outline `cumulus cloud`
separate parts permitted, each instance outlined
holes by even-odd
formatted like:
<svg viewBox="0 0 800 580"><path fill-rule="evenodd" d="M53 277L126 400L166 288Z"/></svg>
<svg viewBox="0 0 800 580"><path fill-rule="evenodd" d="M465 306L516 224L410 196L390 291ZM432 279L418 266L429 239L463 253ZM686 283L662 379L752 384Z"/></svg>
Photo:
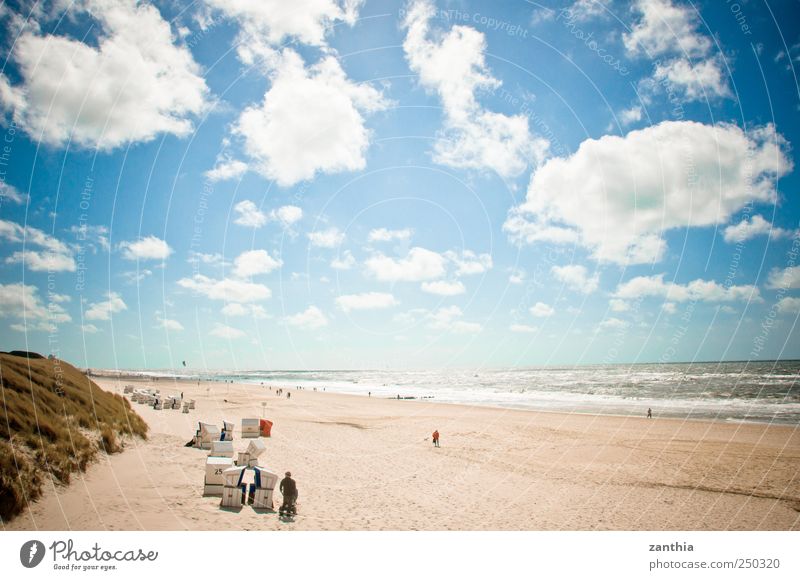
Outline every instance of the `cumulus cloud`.
<svg viewBox="0 0 800 580"><path fill-rule="evenodd" d="M466 292L466 289L464 285L461 281L450 281L438 280L440 281L426 282L422 282L421 289L425 292L441 296L453 296L462 294Z"/></svg>
<svg viewBox="0 0 800 580"><path fill-rule="evenodd" d="M600 322L599 327L603 329L622 329L628 327L629 323L621 319L612 317L605 319Z"/></svg>
<svg viewBox="0 0 800 580"><path fill-rule="evenodd" d="M123 252L123 257L128 260L165 260L173 251L167 243L161 239L151 235L132 242L124 242L120 243L120 248Z"/></svg>
<svg viewBox="0 0 800 580"><path fill-rule="evenodd" d="M246 278L261 274L265 274L269 273L283 265L282 260L271 257L266 250L256 250L246 251L235 258L234 263L233 274L238 277L242 278Z"/></svg>
<svg viewBox="0 0 800 580"><path fill-rule="evenodd" d="M529 243L544 241L555 243L576 243L590 250L596 260L625 264L647 263L662 259L666 246L661 234L669 229L714 225L727 222L732 214L751 202L775 202L775 181L791 169L787 143L771 124L746 133L735 125L723 124L714 126L688 121L676 122L666 121L644 129L632 131L623 137L607 135L599 139L586 139L572 156L551 159L532 175L525 202L511 211L503 228L514 241Z"/></svg>
<svg viewBox="0 0 800 580"><path fill-rule="evenodd" d="M223 181L240 177L246 172L248 168L247 164L239 160L223 158L217 161L213 169L209 170L204 173L205 177L212 182Z"/></svg>
<svg viewBox="0 0 800 580"><path fill-rule="evenodd" d="M800 232L776 227L759 215L754 215L750 219L745 218L737 224L726 227L723 233L725 241L729 243L740 243L761 235L768 235L771 239L788 238L798 235Z"/></svg>
<svg viewBox="0 0 800 580"><path fill-rule="evenodd" d="M456 276L468 275L472 275L485 273L493 267L493 261L490 254L484 253L479 255L469 250L464 250L461 254L451 251L445 252L444 256L454 264L456 268Z"/></svg>
<svg viewBox="0 0 800 580"><path fill-rule="evenodd" d="M244 332L240 330L220 323L216 323L213 329L208 333L211 335L216 337L230 340L240 338L246 335Z"/></svg>
<svg viewBox="0 0 800 580"><path fill-rule="evenodd" d="M403 45L410 68L419 75L419 81L422 86L438 94L443 104L445 120L434 147L434 161L453 167L495 171L503 177L513 177L523 172L530 163L537 163L542 160L548 147L547 141L534 137L530 132L527 119L523 114L511 116L489 111L480 105L476 96L479 92L497 89L502 83L492 76L485 62L486 43L484 35L472 27L456 25L446 32L431 30L431 21L437 12L434 4L428 0L415 0L408 7L403 25L408 30Z"/></svg>
<svg viewBox="0 0 800 580"><path fill-rule="evenodd" d="M271 75L271 85L260 104L249 107L242 112L235 126L234 134L243 139L245 151L252 161L251 168L282 186L290 186L300 181L312 179L317 173L333 173L358 170L365 168L370 135L365 125L364 115L386 109L389 103L378 90L367 84L356 84L349 80L337 60L332 56L326 56L310 67L306 67L301 57L291 49L284 49Z"/></svg>
<svg viewBox="0 0 800 580"><path fill-rule="evenodd" d="M88 320L101 320L106 321L111 319L112 315L127 310L127 306L119 294L114 292L109 292L107 300L91 303L85 312L84 317Z"/></svg>
<svg viewBox="0 0 800 580"><path fill-rule="evenodd" d="M701 301L711 302L744 301L761 302L761 297L757 287L749 285L721 285L714 281L709 281L698 279L684 285L664 280L664 274L649 276L639 276L619 285L614 293L614 297L620 299L633 299L649 297L660 297L670 302Z"/></svg>
<svg viewBox="0 0 800 580"><path fill-rule="evenodd" d="M366 260L365 264L367 272L380 281L389 282L405 281L410 282L420 282L439 278L445 274L446 258L440 254L420 247L413 247L405 257L397 259L382 254L378 254Z"/></svg>
<svg viewBox="0 0 800 580"><path fill-rule="evenodd" d="M71 249L66 244L38 229L28 226L21 226L17 223L6 220L0 220L0 239L15 243L22 243L25 247L20 251L16 251L6 258L5 263L22 263L30 270L35 271L56 272L67 271L71 272L76 270L76 266ZM40 249L32 249L27 246L32 246Z"/></svg>
<svg viewBox="0 0 800 580"><path fill-rule="evenodd" d="M623 110L619 112L618 116L622 125L629 125L641 121L642 117L642 110L640 106L635 106L628 109Z"/></svg>
<svg viewBox="0 0 800 580"><path fill-rule="evenodd" d="M89 44L63 36L39 34L37 26L27 26L15 40L11 58L17 68L19 81L14 86L6 75L0 75L0 99L5 108L12 111L14 121L33 137L58 147L69 141L74 144L106 150L132 142L150 141L163 132L185 137L194 129L190 118L205 109L208 90L198 67L187 48L175 45L170 25L153 5L127 0L86 0L72 6L72 16L91 15L98 33L93 43Z"/></svg>
<svg viewBox="0 0 800 580"><path fill-rule="evenodd" d="M234 205L234 210L238 215L234 221L235 224L249 227L257 228L261 227L267 223L268 219L267 215L258 208L255 203L249 200L244 200Z"/></svg>
<svg viewBox="0 0 800 580"><path fill-rule="evenodd" d="M335 301L339 309L347 313L356 310L372 310L389 308L398 304L398 302L393 295L389 293L371 292L366 293L338 296Z"/></svg>
<svg viewBox="0 0 800 580"><path fill-rule="evenodd" d="M20 283L0 284L0 318L11 318L25 321L17 324L15 329L23 332L36 330L51 331L53 326L71 321L71 317L60 304L60 300L51 300L46 304L41 301L37 287Z"/></svg>
<svg viewBox="0 0 800 580"><path fill-rule="evenodd" d="M305 311L285 317L285 321L290 325L303 329L310 330L314 330L328 325L328 319L318 307L311 305Z"/></svg>
<svg viewBox="0 0 800 580"><path fill-rule="evenodd" d="M634 55L644 54L652 58L664 59L657 61L653 77L656 87L660 83L666 83L677 91L681 91L687 100L694 100L730 96L730 92L725 79L720 58L712 56L713 44L709 38L697 30L701 20L695 8L675 3L671 0L638 0L634 6L640 17L629 32L623 35L623 42L629 54Z"/></svg>
<svg viewBox="0 0 800 580"><path fill-rule="evenodd" d="M229 279L214 279L197 274L190 278L183 278L178 281L179 286L191 290L212 300L222 300L227 302L246 303L269 299L271 295L270 289L261 284L239 280Z"/></svg>
<svg viewBox="0 0 800 580"><path fill-rule="evenodd" d="M279 221L283 227L290 227L302 218L303 212L301 208L293 205L286 205L270 212L270 218L275 221Z"/></svg>
<svg viewBox="0 0 800 580"><path fill-rule="evenodd" d="M323 248L333 248L338 246L345 240L345 234L340 231L336 227L332 227L325 230L315 231L308 234L308 237L312 246Z"/></svg>
<svg viewBox="0 0 800 580"><path fill-rule="evenodd" d="M461 320L464 312L457 306L449 306L441 308L427 315L429 322L428 326L432 329L439 330L448 331L461 334L471 334L480 332L482 329L482 324Z"/></svg>
<svg viewBox="0 0 800 580"><path fill-rule="evenodd" d="M625 312L630 310L630 304L624 300L616 298L612 298L609 302L610 309L615 312Z"/></svg>
<svg viewBox="0 0 800 580"><path fill-rule="evenodd" d="M10 202L19 205L25 203L28 197L27 195L20 192L14 187L4 181L0 181L0 207L7 202ZM1 78L0 82L2 82Z"/></svg>
<svg viewBox="0 0 800 580"><path fill-rule="evenodd" d="M81 329L83 333L89 334L93 334L97 333L101 330L93 324L88 323L90 324L85 324L81 325Z"/></svg>
<svg viewBox="0 0 800 580"><path fill-rule="evenodd" d="M549 317L555 314L555 310L551 306L541 302L538 302L528 310L533 316L541 318Z"/></svg>
<svg viewBox="0 0 800 580"><path fill-rule="evenodd" d="M265 309L260 305L256 304L251 304L245 305L231 302L227 304L221 309L221 313L226 316L235 317L239 317L248 316L254 319L262 319L269 318L269 316Z"/></svg>
<svg viewBox="0 0 800 580"><path fill-rule="evenodd" d="M390 230L386 228L378 228L370 231L368 235L368 242L387 242L396 240L403 241L410 239L413 232L410 228L406 228L397 230Z"/></svg>
<svg viewBox="0 0 800 580"><path fill-rule="evenodd" d="M590 276L586 268L580 265L569 265L565 266L556 266L552 267L551 271L555 278L570 288L574 290L585 294L589 294L597 290L599 283L599 273L596 272Z"/></svg>
<svg viewBox="0 0 800 580"><path fill-rule="evenodd" d="M157 317L158 326L170 331L183 331L184 329L183 325L178 321L173 319L169 319Z"/></svg>
<svg viewBox="0 0 800 580"><path fill-rule="evenodd" d="M768 278L767 287L773 289L779 289L783 288L788 289L793 289L800 288L800 266L794 266L781 269L774 268L776 269L771 270Z"/></svg>
<svg viewBox="0 0 800 580"><path fill-rule="evenodd" d="M345 250L342 255L335 258L331 261L331 267L338 270L349 270L356 264L356 260L352 254L349 250Z"/></svg>
<svg viewBox="0 0 800 580"><path fill-rule="evenodd" d="M800 314L800 298L784 297L777 302L777 307L782 314Z"/></svg>

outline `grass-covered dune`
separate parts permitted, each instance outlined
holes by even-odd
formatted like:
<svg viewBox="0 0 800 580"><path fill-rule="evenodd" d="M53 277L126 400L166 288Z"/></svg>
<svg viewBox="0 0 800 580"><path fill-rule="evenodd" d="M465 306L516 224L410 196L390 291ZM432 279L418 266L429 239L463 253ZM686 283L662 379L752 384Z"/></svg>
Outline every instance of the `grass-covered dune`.
<svg viewBox="0 0 800 580"><path fill-rule="evenodd" d="M124 436L146 437L148 426L131 408L129 402L121 396L103 390L80 371L64 361L47 359L33 353L14 351L10 353L0 353L0 521L8 521L41 495L44 483L50 478L56 483L68 484L72 472L83 471L100 452L115 453L122 449Z"/></svg>

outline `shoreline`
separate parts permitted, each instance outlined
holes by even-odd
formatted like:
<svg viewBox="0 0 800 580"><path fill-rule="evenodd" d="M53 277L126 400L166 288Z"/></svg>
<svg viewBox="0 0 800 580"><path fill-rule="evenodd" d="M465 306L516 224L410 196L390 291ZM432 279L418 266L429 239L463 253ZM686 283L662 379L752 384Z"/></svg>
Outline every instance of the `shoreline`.
<svg viewBox="0 0 800 580"><path fill-rule="evenodd" d="M150 424L151 438L116 456L105 457L67 487L54 489L5 529L163 529L434 530L800 530L800 430L784 425L583 414L392 399L291 388L289 401L260 385L231 382L223 393L196 381L184 382L94 378L104 389L121 392L125 383L144 385L197 400L197 409L189 414L134 405L134 409ZM194 433L198 420L218 424L224 419L235 422L234 450L243 450L249 440L237 437L241 417L261 417L263 411L275 423L262 464L279 474L291 469L300 486L300 514L293 524L280 523L275 514L257 513L248 506L237 513L219 509L219 498L201 496L206 452L182 446ZM442 432L441 449L434 449L429 438L434 428Z"/></svg>
<svg viewBox="0 0 800 580"><path fill-rule="evenodd" d="M426 398L415 397L409 399L401 398L399 402L414 403L429 402L433 404L472 407L483 409L489 409L574 416L605 417L613 417L623 419L646 418L639 414L611 413L592 411L588 405L586 410L573 410L549 409L532 406L508 405L485 403L456 402L438 400L434 397ZM777 420L766 421L745 419L680 416L672 414L658 414L655 418L662 421L692 422L709 423L728 425L763 425L793 429L800 429L800 423L784 422ZM144 377L139 375L120 377L99 375L93 374L91 378L106 381L145 383L151 386L159 387L163 384L176 383L197 386L198 380L185 378L160 377L154 381L152 377ZM397 401L396 397L370 397L365 394L335 391L311 391L304 388L300 392L315 392L323 394L360 398L374 398L378 400ZM235 385L263 388L275 387L277 385L264 385L248 382L227 382L207 379L199 380L200 386L221 384L230 386ZM276 387L294 391L295 387L283 385Z"/></svg>

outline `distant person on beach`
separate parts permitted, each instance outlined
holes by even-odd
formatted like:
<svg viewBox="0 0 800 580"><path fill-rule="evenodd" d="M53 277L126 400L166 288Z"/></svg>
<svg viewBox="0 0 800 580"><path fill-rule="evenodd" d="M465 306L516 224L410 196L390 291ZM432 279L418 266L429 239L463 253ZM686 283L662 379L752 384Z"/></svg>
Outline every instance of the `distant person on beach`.
<svg viewBox="0 0 800 580"><path fill-rule="evenodd" d="M436 448L440 447L439 442L439 437L440 435L437 429L432 433L433 444Z"/></svg>
<svg viewBox="0 0 800 580"><path fill-rule="evenodd" d="M368 392L368 397L371 397L371 392L372 391Z"/></svg>
<svg viewBox="0 0 800 580"><path fill-rule="evenodd" d="M287 471L284 478L280 481L279 489L283 496L283 503L279 511L282 512L293 511L298 494L296 483L291 476L291 472Z"/></svg>
<svg viewBox="0 0 800 580"><path fill-rule="evenodd" d="M291 397L291 392L287 392L287 399L290 399Z"/></svg>
<svg viewBox="0 0 800 580"><path fill-rule="evenodd" d="M652 412L651 408L648 408L647 413L647 418L650 419L652 418Z"/></svg>

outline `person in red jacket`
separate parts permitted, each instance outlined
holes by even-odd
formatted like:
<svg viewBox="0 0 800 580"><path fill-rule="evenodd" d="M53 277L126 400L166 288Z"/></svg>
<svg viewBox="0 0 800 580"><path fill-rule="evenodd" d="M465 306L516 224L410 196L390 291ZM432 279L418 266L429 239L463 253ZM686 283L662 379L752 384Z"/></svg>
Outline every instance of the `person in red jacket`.
<svg viewBox="0 0 800 580"><path fill-rule="evenodd" d="M439 434L438 430L435 430L432 435L433 443L435 447L439 447Z"/></svg>

